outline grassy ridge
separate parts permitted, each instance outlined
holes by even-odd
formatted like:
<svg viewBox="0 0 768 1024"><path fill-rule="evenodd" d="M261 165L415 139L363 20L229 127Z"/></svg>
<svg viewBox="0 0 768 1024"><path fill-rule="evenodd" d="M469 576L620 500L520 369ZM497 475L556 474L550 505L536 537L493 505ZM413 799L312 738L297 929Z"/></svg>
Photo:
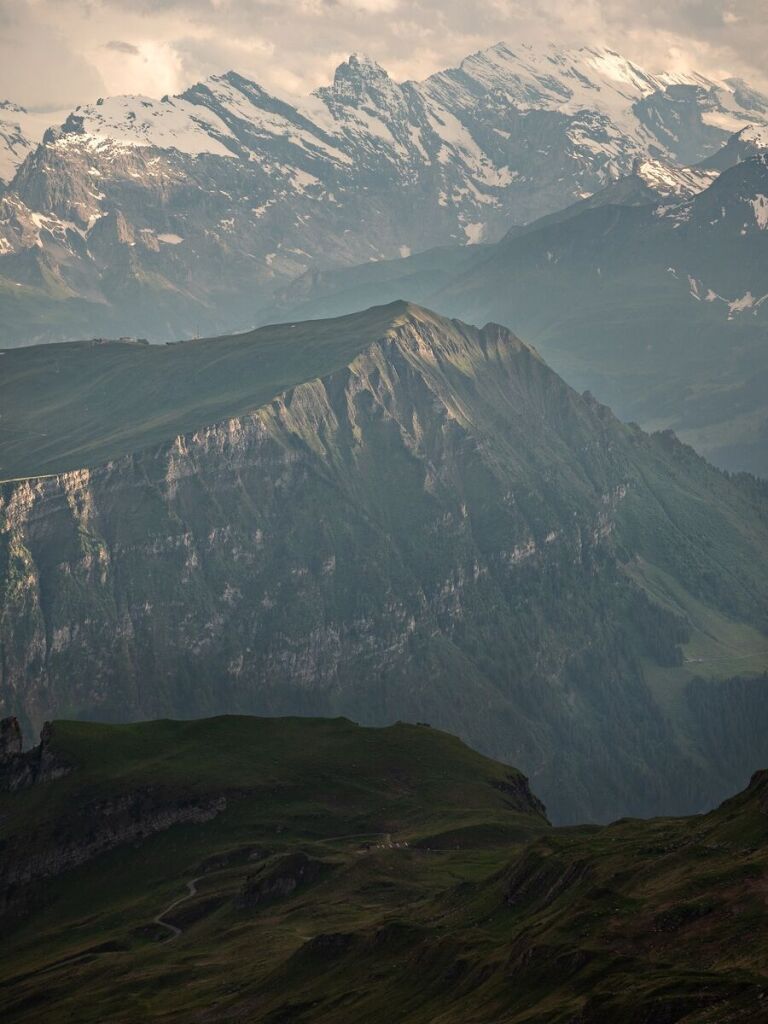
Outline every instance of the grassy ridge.
<svg viewBox="0 0 768 1024"><path fill-rule="evenodd" d="M87 341L45 345L3 351L0 379L0 479L50 474L95 465L223 419L244 414L267 403L271 398L298 383L326 375L348 364L355 355L386 332L408 308L399 302L378 309L333 320L265 327L245 334L158 346L112 341Z"/></svg>
<svg viewBox="0 0 768 1024"><path fill-rule="evenodd" d="M38 846L45 846L69 818L72 806L146 789L161 791L165 800L182 793L186 800L234 793L225 820L256 819L288 833L293 838L324 839L334 834L397 832L416 840L423 830L461 829L479 824L510 826L520 810L544 820L536 802L524 795L517 809L508 787L525 784L517 771L480 755L449 734L423 726L400 724L380 729L359 727L347 719L268 718L226 716L186 722L168 720L126 725L56 722L51 750L56 758L77 768L54 786L38 786L20 795L0 793L0 840L34 823Z"/></svg>

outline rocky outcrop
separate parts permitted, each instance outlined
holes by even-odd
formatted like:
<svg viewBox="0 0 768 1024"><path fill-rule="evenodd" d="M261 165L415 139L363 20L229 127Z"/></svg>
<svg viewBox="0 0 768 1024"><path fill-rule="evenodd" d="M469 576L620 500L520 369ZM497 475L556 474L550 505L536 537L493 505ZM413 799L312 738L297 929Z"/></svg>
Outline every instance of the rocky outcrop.
<svg viewBox="0 0 768 1024"><path fill-rule="evenodd" d="M546 809L543 803L531 792L528 780L522 774L511 774L504 780L499 780L492 783L494 787L504 793L508 804L512 809L527 812L536 811L546 815Z"/></svg>
<svg viewBox="0 0 768 1024"><path fill-rule="evenodd" d="M23 743L22 731L17 718L10 717L0 720L0 764L4 764L22 753Z"/></svg>
<svg viewBox="0 0 768 1024"><path fill-rule="evenodd" d="M11 717L0 721L0 791L16 791L38 783L51 781L64 776L72 770L72 766L51 749L53 726L47 722L41 732L39 745L25 752L22 748L22 732L17 718Z"/></svg>

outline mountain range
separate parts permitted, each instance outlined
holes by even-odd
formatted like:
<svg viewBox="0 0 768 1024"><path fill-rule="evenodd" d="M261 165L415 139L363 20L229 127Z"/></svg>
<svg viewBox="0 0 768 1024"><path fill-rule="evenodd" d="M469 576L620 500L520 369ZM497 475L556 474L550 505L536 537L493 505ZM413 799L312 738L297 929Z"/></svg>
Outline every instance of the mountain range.
<svg viewBox="0 0 768 1024"><path fill-rule="evenodd" d="M332 84L301 100L275 96L235 72L211 78L174 97L108 97L73 111L40 137L40 118L8 103L0 110L0 144L5 146L0 170L8 181L0 196L0 339L5 345L96 336L146 336L158 340L245 328L261 321L275 291L307 271L402 256L438 245L497 241L511 227L557 211L608 186L648 159L674 168L714 158L733 133L768 124L768 100L739 80L717 82L698 75L652 75L609 49L510 46L500 43L420 82L395 83L373 60L355 54L337 68Z"/></svg>
<svg viewBox="0 0 768 1024"><path fill-rule="evenodd" d="M112 96L54 115L0 102L0 999L7 1024L360 1024L740 1024L767 1019L768 678L768 99L739 79L648 72L610 49L497 44L421 81L396 82L372 59L353 53L311 97L277 96L232 70L170 97Z"/></svg>
<svg viewBox="0 0 768 1024"><path fill-rule="evenodd" d="M649 435L618 421L604 405L567 387L533 349L497 324L478 329L401 302L338 319L266 327L247 334L160 346L129 342L60 343L5 351L0 385L6 430L1 437L0 545L0 707L21 719L28 736L54 715L116 721L229 712L347 716L374 725L405 717L455 731L479 750L523 768L558 822L701 810L740 786L766 757L765 703L768 524L765 485L752 477L723 475L669 433Z"/></svg>

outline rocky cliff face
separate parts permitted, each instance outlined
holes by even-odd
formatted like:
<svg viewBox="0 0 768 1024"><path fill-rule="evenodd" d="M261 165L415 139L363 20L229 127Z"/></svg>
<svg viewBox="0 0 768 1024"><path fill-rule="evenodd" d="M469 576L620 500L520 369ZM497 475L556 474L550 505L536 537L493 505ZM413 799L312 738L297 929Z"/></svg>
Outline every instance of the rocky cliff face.
<svg viewBox="0 0 768 1024"><path fill-rule="evenodd" d="M0 280L3 314L0 338L6 345L96 335L145 335L161 339L253 325L274 291L310 269L396 257L437 245L495 241L514 223L524 223L599 191L648 156L686 165L712 153L738 128L768 122L768 102L727 82L718 83L699 77L653 76L611 51L514 48L498 44L423 82L396 83L374 62L355 54L338 67L332 84L304 100L279 99L234 72L204 81L177 98L111 97L71 113L38 144L18 148L19 170L0 200Z"/></svg>
<svg viewBox="0 0 768 1024"><path fill-rule="evenodd" d="M476 746L526 768L554 815L576 817L648 812L699 800L708 783L688 775L671 727L644 680L642 659L674 666L689 629L684 617L651 599L622 564L663 564L687 589L749 621L760 611L764 581L747 534L758 527L746 497L683 447L621 426L603 406L571 392L528 347L495 325L476 331L413 309L343 369L293 387L249 415L218 423L100 467L5 485L2 492L4 589L1 625L3 706L32 726L54 713L116 719L238 711L272 714L348 714L362 721L425 720L459 732ZM702 492L738 505L744 533L723 515L688 529ZM715 573L709 547L716 535L740 567L730 576Z"/></svg>
<svg viewBox="0 0 768 1024"><path fill-rule="evenodd" d="M180 824L201 824L213 819L227 807L226 795L210 798L181 798L147 789L100 801L92 801L77 808L58 824L58 833L52 836L47 828L7 840L0 854L0 915L17 912L40 891L35 887L45 880L87 863L99 855L120 846L138 842Z"/></svg>

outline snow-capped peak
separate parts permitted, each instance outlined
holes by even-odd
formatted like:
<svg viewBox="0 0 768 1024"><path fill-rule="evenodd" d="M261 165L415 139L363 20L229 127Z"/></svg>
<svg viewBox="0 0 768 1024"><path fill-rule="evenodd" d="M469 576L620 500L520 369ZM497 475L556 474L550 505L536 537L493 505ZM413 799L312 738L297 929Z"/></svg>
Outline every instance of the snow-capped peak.
<svg viewBox="0 0 768 1024"><path fill-rule="evenodd" d="M479 51L462 61L459 70L473 80L486 86L505 89L514 101L526 105L560 109L603 109L606 104L616 107L615 96L620 97L622 108L663 88L661 79L650 74L612 50L596 48L565 49L552 44L544 47L535 47L525 43L512 47L503 41L489 48ZM442 78L454 74L448 70L432 76L426 81L438 83Z"/></svg>
<svg viewBox="0 0 768 1024"><path fill-rule="evenodd" d="M353 51L350 55L347 61L338 66L341 67L345 66L367 70L374 74L379 75L383 74L388 77L388 75L384 68L373 58L361 51Z"/></svg>
<svg viewBox="0 0 768 1024"><path fill-rule="evenodd" d="M393 81L385 69L369 56L359 53L354 53L336 68L332 86L317 89L316 95L332 107L336 102L356 104L370 99L379 107L401 108L403 100L401 87Z"/></svg>
<svg viewBox="0 0 768 1024"><path fill-rule="evenodd" d="M180 97L169 97L159 100L140 95L124 95L101 99L95 104L77 108L64 123L59 134L60 141L86 141L92 145L110 144L174 148L192 155L207 153L231 156L231 150L220 140L231 136L231 132L221 120L204 107L190 102Z"/></svg>
<svg viewBox="0 0 768 1024"><path fill-rule="evenodd" d="M587 158L601 147L611 166L606 165L606 181L629 171L629 157L654 150L663 154L666 140L658 138L657 118L639 118L635 106L664 90L667 84L686 84L704 88L708 97L703 119L714 130L739 130L749 121L763 122L759 109L765 98L733 79L728 87L694 74L653 75L611 49L594 47L574 49L500 42L465 59L458 68L440 72L419 83L397 84L374 59L358 51L337 67L333 82L302 101L276 97L234 72L212 77L178 97L116 96L79 109L65 121L62 137L101 145L105 143L174 148L191 155L243 156L242 126L250 136L244 151L252 150L257 138L311 134L310 149L335 149L340 134L371 135L373 147L380 150L382 138L397 149L399 161L422 148L421 128L413 123L412 99L421 100L430 125L450 144L460 133L464 151L476 153L477 143L455 119L459 111L473 111L480 91L501 98L515 111L551 110L573 118L588 112L595 123L578 123L569 132L574 144ZM16 142L6 148L7 176L29 150ZM749 103L753 117L746 118L742 104ZM668 155L673 161L681 158L673 146ZM336 152L334 160L345 162L349 159ZM476 154L473 162L479 166L484 160Z"/></svg>

